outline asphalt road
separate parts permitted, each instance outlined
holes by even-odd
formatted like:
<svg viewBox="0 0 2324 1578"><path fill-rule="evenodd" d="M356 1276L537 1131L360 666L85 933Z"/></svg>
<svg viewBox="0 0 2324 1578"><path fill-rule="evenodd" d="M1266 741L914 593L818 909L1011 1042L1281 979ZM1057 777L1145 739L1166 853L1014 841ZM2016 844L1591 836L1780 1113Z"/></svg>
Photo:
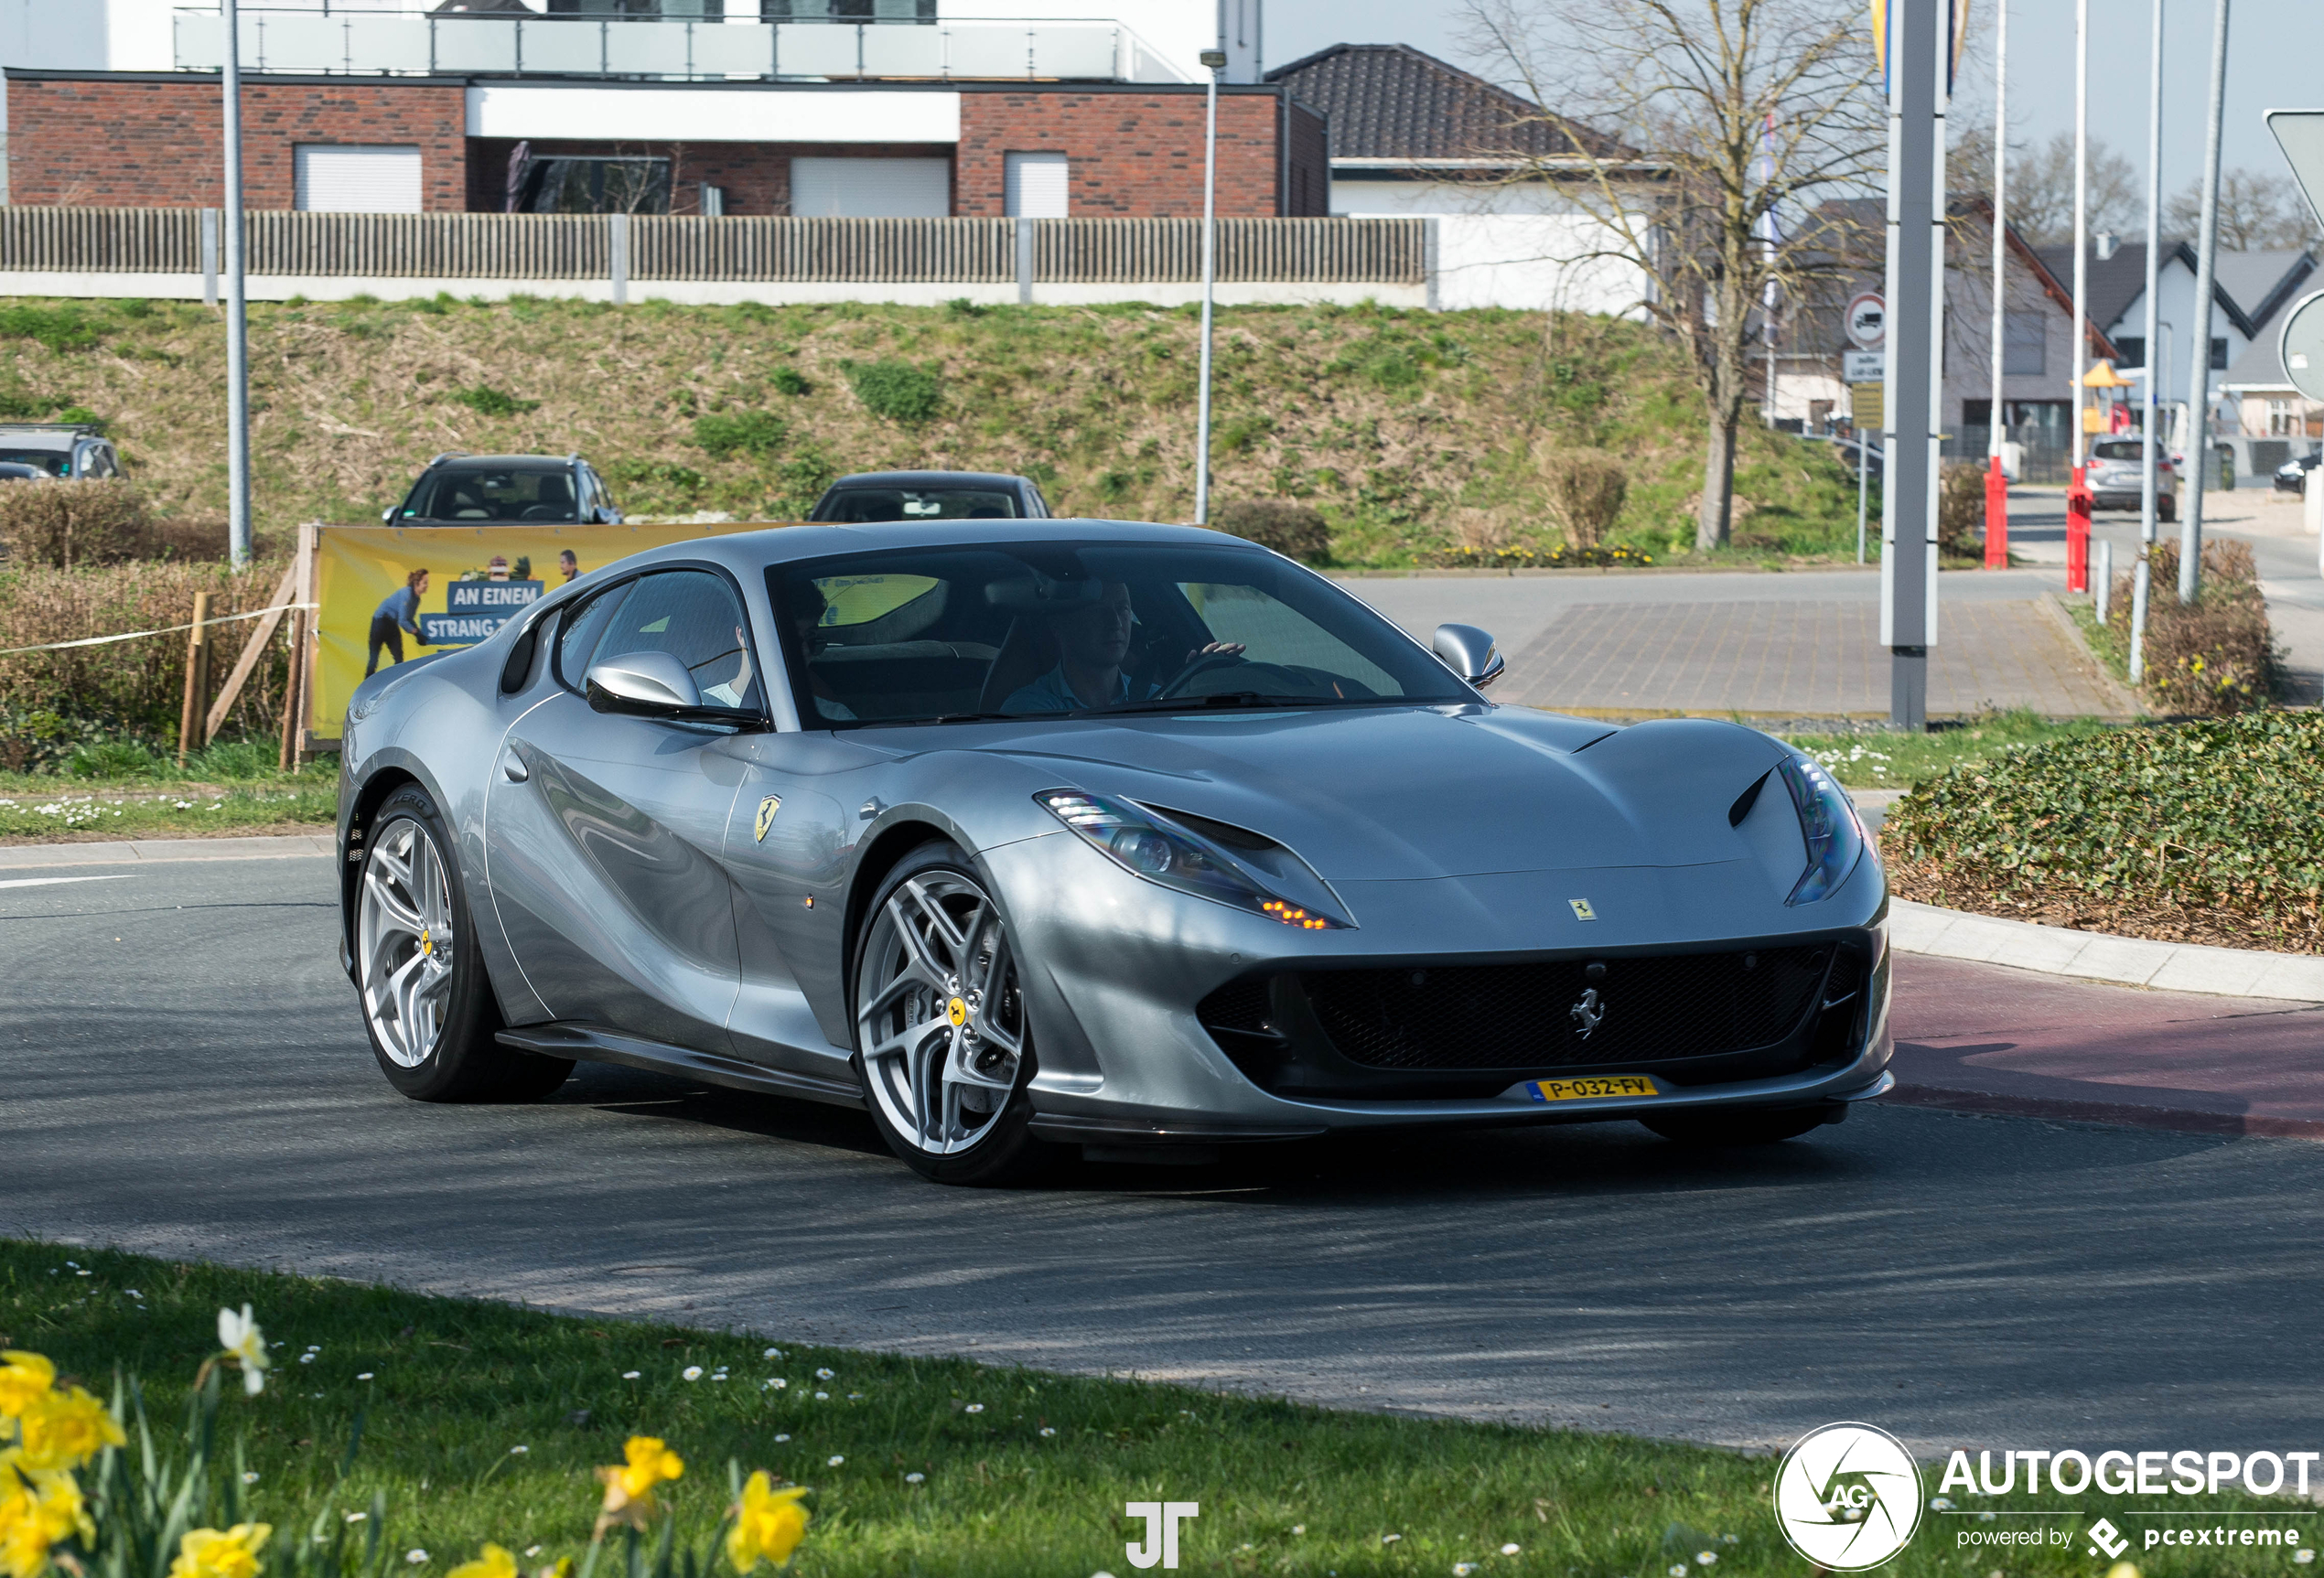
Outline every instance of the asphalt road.
<svg viewBox="0 0 2324 1578"><path fill-rule="evenodd" d="M375 1071L333 954L328 863L310 858L7 874L0 888L0 1232L391 1283L407 1287L903 1350L960 1351L1063 1370L1131 1372L1346 1403L1774 1446L1832 1419L1870 1420L1932 1450L1956 1445L2285 1448L2324 1433L2324 1356L2307 1337L2324 1278L2315 1250L2324 1147L1882 1108L1762 1154L1695 1157L1629 1124L1274 1152L1222 1171L1084 1169L1039 1192L952 1192L918 1183L882 1152L864 1118L613 1069L586 1070L539 1107L427 1108L397 1099Z"/></svg>

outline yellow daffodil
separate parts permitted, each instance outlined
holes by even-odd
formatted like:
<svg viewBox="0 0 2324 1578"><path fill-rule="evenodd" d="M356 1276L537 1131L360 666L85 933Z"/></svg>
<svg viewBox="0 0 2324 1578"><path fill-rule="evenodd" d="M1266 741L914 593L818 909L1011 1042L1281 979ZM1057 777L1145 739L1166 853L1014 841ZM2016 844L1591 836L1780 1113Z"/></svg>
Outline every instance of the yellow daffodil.
<svg viewBox="0 0 2324 1578"><path fill-rule="evenodd" d="M754 1571L762 1559L782 1567L803 1537L811 1513L797 1503L806 1492L802 1486L774 1489L765 1470L752 1474L734 1511L735 1521L727 1538L727 1555L736 1571L745 1573Z"/></svg>
<svg viewBox="0 0 2324 1578"><path fill-rule="evenodd" d="M123 1428L98 1400L79 1386L62 1392L52 1390L36 1399L18 1417L18 1455L23 1467L35 1472L76 1468L104 1447L126 1444Z"/></svg>
<svg viewBox="0 0 2324 1578"><path fill-rule="evenodd" d="M94 1539L94 1529L86 1513L80 1489L70 1474L16 1470L12 1465L0 1465L0 1569L6 1578L32 1578L50 1563L50 1547L78 1532L85 1540Z"/></svg>
<svg viewBox="0 0 2324 1578"><path fill-rule="evenodd" d="M264 1390L264 1372L271 1367L264 1336L253 1317L252 1306L245 1303L238 1315L231 1309L221 1308L218 1318L219 1340L223 1356L235 1360L241 1368L246 1394L255 1396Z"/></svg>
<svg viewBox="0 0 2324 1578"><path fill-rule="evenodd" d="M243 1523L223 1531L211 1529L190 1530L181 1539L179 1554L172 1561L167 1578L255 1578L258 1569L257 1553L271 1533L271 1525Z"/></svg>
<svg viewBox="0 0 2324 1578"><path fill-rule="evenodd" d="M678 1480L683 1473L683 1461L659 1438L633 1436L625 1443L626 1464L601 1467L596 1471L606 1488L599 1525L600 1530L617 1521L641 1528L655 1509L653 1488L662 1482Z"/></svg>
<svg viewBox="0 0 2324 1578"><path fill-rule="evenodd" d="M27 1351L11 1350L0 1354L0 1419L16 1419L37 1399L47 1393L54 1383L54 1365L43 1356Z"/></svg>
<svg viewBox="0 0 2324 1578"><path fill-rule="evenodd" d="M514 1557L509 1551L496 1544L488 1542L483 1545L479 1559L454 1567L447 1578L517 1578L517 1568Z"/></svg>

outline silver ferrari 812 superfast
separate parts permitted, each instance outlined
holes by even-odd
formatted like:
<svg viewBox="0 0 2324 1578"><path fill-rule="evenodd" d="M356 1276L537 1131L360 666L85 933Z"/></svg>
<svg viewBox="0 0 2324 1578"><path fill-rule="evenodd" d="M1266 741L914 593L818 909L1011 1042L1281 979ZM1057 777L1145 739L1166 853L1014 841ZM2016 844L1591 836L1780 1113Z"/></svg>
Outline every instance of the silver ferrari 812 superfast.
<svg viewBox="0 0 2324 1578"><path fill-rule="evenodd" d="M660 1069L719 1086L865 1108L893 1151L930 1179L974 1184L1015 1175L1071 1146L1098 1160L1186 1159L1232 1145L1363 1130L1634 1120L1683 1143L1764 1143L1832 1122L1891 1084L1886 877L1844 792L1810 757L1746 726L1684 718L1619 726L1486 701L1502 660L1483 630L1448 624L1426 649L1327 579L1264 548L1197 528L1070 520L798 526L645 552L559 588L479 645L386 668L356 692L346 719L339 801L344 957L380 1066L399 1091L426 1100L537 1099L586 1058Z"/></svg>

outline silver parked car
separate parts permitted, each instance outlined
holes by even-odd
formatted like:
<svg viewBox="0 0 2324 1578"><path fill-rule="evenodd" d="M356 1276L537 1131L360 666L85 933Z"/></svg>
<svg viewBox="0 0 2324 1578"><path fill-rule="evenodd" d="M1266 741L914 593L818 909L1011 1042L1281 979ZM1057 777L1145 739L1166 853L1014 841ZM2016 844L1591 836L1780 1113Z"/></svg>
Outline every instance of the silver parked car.
<svg viewBox="0 0 2324 1578"><path fill-rule="evenodd" d="M2093 498L2093 509L2142 510L2145 441L2135 436L2101 438L2093 442L2086 478ZM2159 521L2175 521L2177 471L2175 457L2165 453L2157 457L2157 512Z"/></svg>
<svg viewBox="0 0 2324 1578"><path fill-rule="evenodd" d="M99 426L89 424L0 423L0 463L31 467L41 477L63 479L101 479L122 477L118 452Z"/></svg>
<svg viewBox="0 0 2324 1578"><path fill-rule="evenodd" d="M1763 734L1722 721L1665 720L1622 728L1486 701L1502 660L1484 631L1443 626L1431 652L1326 579L1263 548L1199 529L1075 520L769 530L649 551L554 592L481 644L382 671L356 692L346 721L339 817L346 962L381 1069L399 1090L431 1101L541 1096L586 1058L663 1069L718 1085L865 1108L894 1152L929 1178L970 1184L1012 1175L1062 1146L1114 1160L1361 1130L1631 1119L1687 1142L1769 1142L1803 1133L1890 1085L1886 877L1844 793L1814 762Z"/></svg>

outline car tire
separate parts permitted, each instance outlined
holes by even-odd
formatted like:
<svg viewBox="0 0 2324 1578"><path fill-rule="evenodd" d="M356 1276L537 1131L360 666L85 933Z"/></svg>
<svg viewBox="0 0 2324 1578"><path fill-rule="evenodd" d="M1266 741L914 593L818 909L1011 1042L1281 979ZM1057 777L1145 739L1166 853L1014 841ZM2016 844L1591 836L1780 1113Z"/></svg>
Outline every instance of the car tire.
<svg viewBox="0 0 2324 1578"><path fill-rule="evenodd" d="M1694 1146L1715 1147L1762 1145L1797 1138L1822 1125L1841 1121L1846 1115L1846 1106L1831 1104L1795 1108L1743 1108L1684 1111L1639 1120L1645 1127L1665 1139Z"/></svg>
<svg viewBox="0 0 2324 1578"><path fill-rule="evenodd" d="M1034 1046L1006 919L991 893L990 880L953 844L933 841L914 850L886 875L862 912L853 947L850 970L856 1067L874 1123L892 1151L924 1179L958 1186L991 1186L1021 1181L1049 1165L1059 1153L1030 1133Z"/></svg>
<svg viewBox="0 0 2324 1578"><path fill-rule="evenodd" d="M2176 522L2178 511L2175 499L2168 494L2164 494L2157 497L2157 517L2162 523Z"/></svg>
<svg viewBox="0 0 2324 1578"><path fill-rule="evenodd" d="M489 977L444 820L429 796L414 784L393 792L371 819L356 898L354 950L356 982L366 1032L382 1071L399 1092L416 1100L446 1102L536 1100L557 1089L571 1072L572 1062L518 1052L495 1040L504 1025Z"/></svg>

